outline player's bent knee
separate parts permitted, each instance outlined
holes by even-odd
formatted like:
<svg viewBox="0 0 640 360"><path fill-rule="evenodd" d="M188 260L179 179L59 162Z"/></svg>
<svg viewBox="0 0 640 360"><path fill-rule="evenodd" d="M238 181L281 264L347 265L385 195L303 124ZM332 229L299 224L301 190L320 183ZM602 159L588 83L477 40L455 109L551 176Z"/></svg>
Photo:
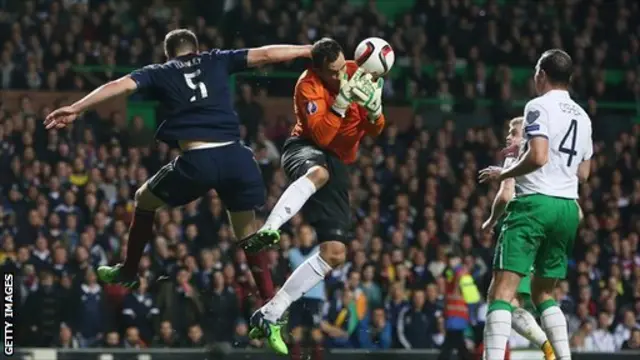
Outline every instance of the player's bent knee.
<svg viewBox="0 0 640 360"><path fill-rule="evenodd" d="M516 290L519 284L521 279L521 275L513 272L507 271L496 271L494 274L493 285L491 289L491 293L490 297L494 300L500 300L505 301L510 303L514 299L516 294Z"/></svg>
<svg viewBox="0 0 640 360"><path fill-rule="evenodd" d="M165 205L163 201L151 192L146 182L141 187L137 189L134 195L135 207L139 209L150 211L154 211Z"/></svg>
<svg viewBox="0 0 640 360"><path fill-rule="evenodd" d="M304 176L308 178L315 185L316 189L323 187L329 180L330 176L329 172L325 167L318 165L314 165L306 172Z"/></svg>
<svg viewBox="0 0 640 360"><path fill-rule="evenodd" d="M337 241L328 241L320 244L320 257L325 261L333 268L340 266L346 261L346 254L347 250L345 244L341 242Z"/></svg>
<svg viewBox="0 0 640 360"><path fill-rule="evenodd" d="M532 299L533 303L537 305L553 297L553 292L558 279L536 277L534 276L531 283L531 291Z"/></svg>

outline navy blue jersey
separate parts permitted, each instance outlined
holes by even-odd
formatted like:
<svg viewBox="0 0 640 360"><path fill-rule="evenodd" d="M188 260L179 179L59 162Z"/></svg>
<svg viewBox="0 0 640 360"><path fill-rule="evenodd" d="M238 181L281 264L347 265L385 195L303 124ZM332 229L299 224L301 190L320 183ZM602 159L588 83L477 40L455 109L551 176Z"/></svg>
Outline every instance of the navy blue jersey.
<svg viewBox="0 0 640 360"><path fill-rule="evenodd" d="M146 92L164 107L166 117L157 130L156 139L174 145L180 140L194 140L222 142L240 140L239 120L233 108L229 86L229 74L247 69L247 58L248 50L223 50L215 49L209 52L181 56L162 64L149 65L131 73L131 78L137 83L138 89Z"/></svg>

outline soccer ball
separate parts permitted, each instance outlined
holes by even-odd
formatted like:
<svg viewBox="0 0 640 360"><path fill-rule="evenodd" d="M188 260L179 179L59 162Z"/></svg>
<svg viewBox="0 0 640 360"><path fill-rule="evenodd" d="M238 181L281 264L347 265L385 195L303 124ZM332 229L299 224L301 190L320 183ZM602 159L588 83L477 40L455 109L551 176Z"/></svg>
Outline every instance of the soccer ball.
<svg viewBox="0 0 640 360"><path fill-rule="evenodd" d="M375 77L386 75L391 69L395 61L395 54L388 42L383 39L375 37L371 37L364 40L357 46L354 57L355 61L365 72L369 73Z"/></svg>

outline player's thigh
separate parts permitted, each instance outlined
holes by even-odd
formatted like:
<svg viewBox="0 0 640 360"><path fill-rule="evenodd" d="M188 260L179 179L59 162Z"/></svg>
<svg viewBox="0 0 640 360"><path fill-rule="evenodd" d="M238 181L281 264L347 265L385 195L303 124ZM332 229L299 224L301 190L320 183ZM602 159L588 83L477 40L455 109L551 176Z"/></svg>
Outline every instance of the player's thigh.
<svg viewBox="0 0 640 360"><path fill-rule="evenodd" d="M528 196L512 200L507 207L508 214L504 220L494 256L494 260L493 264L494 270L505 270L517 273L522 276L526 276L530 274L531 268L534 262L536 253L541 241L545 235L545 227L535 219L542 210L531 206Z"/></svg>
<svg viewBox="0 0 640 360"><path fill-rule="evenodd" d="M349 170L347 165L332 155L327 155L327 166L330 176L329 181L311 197L302 210L305 220L315 228L317 236L319 242L334 241L345 242L349 239L351 228L351 213L349 199Z"/></svg>
<svg viewBox="0 0 640 360"><path fill-rule="evenodd" d="M314 144L304 139L293 138L286 141L281 158L281 164L284 171L289 180L293 181L306 174L308 170L315 166L321 166L327 169L327 156L325 152Z"/></svg>
<svg viewBox="0 0 640 360"><path fill-rule="evenodd" d="M302 208L303 219L315 228L319 242L332 241L347 241L351 223L348 189L349 190L349 167L333 155L304 140L288 141L285 145L282 157L282 165L286 175L292 181L306 174L308 170L315 166L323 166L329 173L329 181L308 200Z"/></svg>
<svg viewBox="0 0 640 360"><path fill-rule="evenodd" d="M208 191L208 187L204 184L199 182L191 173L193 165L181 155L163 167L146 182L147 189L156 197L166 204L172 207L177 207L185 205L202 196Z"/></svg>
<svg viewBox="0 0 640 360"><path fill-rule="evenodd" d="M570 256L577 233L580 219L580 208L574 200L540 196L540 202L545 204L547 217L545 218L547 227L547 235L542 242L537 254L535 264L536 272L536 276L545 278L562 279L566 277L568 265L568 257Z"/></svg>
<svg viewBox="0 0 640 360"><path fill-rule="evenodd" d="M252 211L264 205L266 198L266 191L260 168L255 158L251 149L237 143L224 148L216 154L216 161L219 165L219 176L218 180L214 186L228 211L232 213L236 213Z"/></svg>
<svg viewBox="0 0 640 360"><path fill-rule="evenodd" d="M150 211L154 211L166 205L164 201L156 196L150 189L148 185L149 181L147 181L136 190L134 198L135 200L135 208Z"/></svg>

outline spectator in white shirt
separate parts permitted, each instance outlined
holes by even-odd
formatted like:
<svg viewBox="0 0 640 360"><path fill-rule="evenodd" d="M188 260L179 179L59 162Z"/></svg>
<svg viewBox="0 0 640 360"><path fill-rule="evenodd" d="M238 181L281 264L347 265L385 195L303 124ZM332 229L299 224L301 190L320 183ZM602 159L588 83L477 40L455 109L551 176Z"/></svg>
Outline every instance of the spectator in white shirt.
<svg viewBox="0 0 640 360"><path fill-rule="evenodd" d="M620 349L625 341L629 340L634 329L640 329L640 326L636 322L635 313L630 309L624 311L623 317L623 321L619 324L616 327L613 334L615 339L616 349Z"/></svg>
<svg viewBox="0 0 640 360"><path fill-rule="evenodd" d="M585 351L596 352L606 352L611 353L616 351L616 344L614 336L608 329L611 316L607 313L603 312L598 315L598 328L586 337L585 342Z"/></svg>

